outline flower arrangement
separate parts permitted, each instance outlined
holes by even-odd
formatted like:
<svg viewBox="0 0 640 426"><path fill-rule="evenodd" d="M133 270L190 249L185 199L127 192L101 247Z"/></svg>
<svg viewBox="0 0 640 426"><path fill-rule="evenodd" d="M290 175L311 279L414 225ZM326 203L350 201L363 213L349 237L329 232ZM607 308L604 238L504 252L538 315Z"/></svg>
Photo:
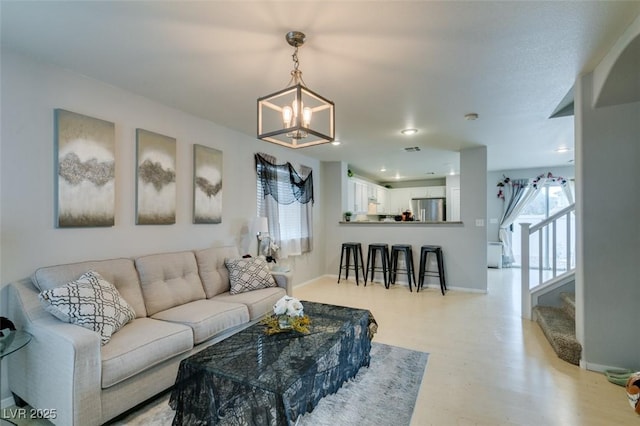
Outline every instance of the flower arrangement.
<svg viewBox="0 0 640 426"><path fill-rule="evenodd" d="M533 187L537 189L537 187L541 179L544 178L549 181L559 183L562 187L566 186L567 182L568 181L564 178L559 176L553 176L551 172L550 172L545 175L546 174L541 174L535 178L532 182Z"/></svg>
<svg viewBox="0 0 640 426"><path fill-rule="evenodd" d="M501 180L497 183L497 187L499 188L497 195L497 197L503 200L505 199L505 195L503 189L503 187L510 184L511 180L507 177L503 175L503 179Z"/></svg>
<svg viewBox="0 0 640 426"><path fill-rule="evenodd" d="M265 333L270 335L292 330L304 334L309 333L310 318L304 314L304 309L302 304L299 300L289 296L284 296L277 301L273 308L273 314L264 318L261 323L267 327Z"/></svg>
<svg viewBox="0 0 640 426"><path fill-rule="evenodd" d="M540 183L541 179L545 178L545 182L554 182L559 184L564 187L565 187L567 183L567 179L559 176L553 176L551 172L547 172L549 173L539 175L530 181L530 183L534 189L537 189ZM503 179L499 180L497 184L498 190L497 197L505 201L505 191L502 189L507 186L518 185L517 183L512 183L512 180L510 178L503 175Z"/></svg>

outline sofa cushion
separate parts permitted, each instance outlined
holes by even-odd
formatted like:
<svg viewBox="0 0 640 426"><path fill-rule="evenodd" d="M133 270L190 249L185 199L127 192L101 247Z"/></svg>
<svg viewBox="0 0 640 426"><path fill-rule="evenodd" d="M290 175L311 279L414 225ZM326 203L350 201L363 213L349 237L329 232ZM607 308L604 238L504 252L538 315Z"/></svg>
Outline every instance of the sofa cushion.
<svg viewBox="0 0 640 426"><path fill-rule="evenodd" d="M193 252L189 251L151 255L135 258L135 264L139 275L148 316L151 316L158 312L196 300L205 299L205 293L199 276L197 263Z"/></svg>
<svg viewBox="0 0 640 426"><path fill-rule="evenodd" d="M107 281L113 284L121 295L134 309L138 318L147 316L145 305L142 294L139 278L132 259L118 258L116 259L97 261L90 261L44 267L37 269L32 277L32 281L39 291L47 290L64 285L69 282L76 279L87 271L94 271L98 273Z"/></svg>
<svg viewBox="0 0 640 426"><path fill-rule="evenodd" d="M260 258L249 258L245 259L242 258L238 259L225 259L225 265L229 271L230 287L230 294L236 294L276 286L275 280L271 274L266 261Z"/></svg>
<svg viewBox="0 0 640 426"><path fill-rule="evenodd" d="M240 258L239 252L235 246L224 246L199 250L195 251L195 254L200 274L207 298L211 298L215 296L229 291L230 287L229 278L229 274L224 262L226 258Z"/></svg>
<svg viewBox="0 0 640 426"><path fill-rule="evenodd" d="M272 287L270 288L262 289L233 295L229 292L216 296L215 300L228 303L241 303L247 306L249 313L250 320L254 320L259 318L268 313L273 313L273 305L282 297L286 295L286 291L280 287Z"/></svg>
<svg viewBox="0 0 640 426"><path fill-rule="evenodd" d="M152 318L170 322L179 323L189 326L193 332L194 343L198 344L230 328L249 322L249 312L246 305L234 303L226 303L208 299L203 299L192 302L163 311L156 313Z"/></svg>
<svg viewBox="0 0 640 426"><path fill-rule="evenodd" d="M109 343L101 347L102 369L102 388L108 388L177 355L187 352L193 348L193 337L191 329L184 325L155 320L150 318L136 319L125 326L117 333L113 337Z"/></svg>
<svg viewBox="0 0 640 426"><path fill-rule="evenodd" d="M97 272L89 271L76 280L70 282L65 285L42 291L38 296L46 311L63 321L77 325L99 333L102 345L108 343L113 333L135 318L136 314L132 307L124 300L118 291L113 285L102 278Z"/></svg>

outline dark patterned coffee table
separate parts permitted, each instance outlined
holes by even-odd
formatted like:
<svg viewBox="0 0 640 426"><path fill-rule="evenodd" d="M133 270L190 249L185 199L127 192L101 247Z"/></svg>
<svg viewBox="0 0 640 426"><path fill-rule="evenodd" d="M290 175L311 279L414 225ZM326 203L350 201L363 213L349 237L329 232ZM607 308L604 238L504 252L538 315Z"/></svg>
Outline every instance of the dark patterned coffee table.
<svg viewBox="0 0 640 426"><path fill-rule="evenodd" d="M377 326L369 311L303 301L305 314L311 318L310 333L304 336L294 332L267 336L264 332L265 326L256 324L182 361L170 400L170 406L175 410L174 425L213 425L218 424L293 425L300 415L312 410L322 397L335 392L363 366L368 366L370 361L371 338Z"/></svg>

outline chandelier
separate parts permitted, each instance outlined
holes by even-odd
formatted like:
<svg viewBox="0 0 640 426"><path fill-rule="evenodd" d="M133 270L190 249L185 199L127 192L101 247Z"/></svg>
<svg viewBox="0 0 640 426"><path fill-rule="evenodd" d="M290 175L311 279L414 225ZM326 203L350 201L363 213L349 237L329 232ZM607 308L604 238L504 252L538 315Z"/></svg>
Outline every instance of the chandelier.
<svg viewBox="0 0 640 426"><path fill-rule="evenodd" d="M335 137L334 123L335 119L334 103L307 88L302 78L302 72L299 68L298 53L298 48L304 44L306 37L304 33L296 31L292 31L286 34L286 41L295 49L292 56L294 67L291 73L291 78L286 88L272 94L257 99L258 109L257 138L292 148L300 148L332 142Z"/></svg>

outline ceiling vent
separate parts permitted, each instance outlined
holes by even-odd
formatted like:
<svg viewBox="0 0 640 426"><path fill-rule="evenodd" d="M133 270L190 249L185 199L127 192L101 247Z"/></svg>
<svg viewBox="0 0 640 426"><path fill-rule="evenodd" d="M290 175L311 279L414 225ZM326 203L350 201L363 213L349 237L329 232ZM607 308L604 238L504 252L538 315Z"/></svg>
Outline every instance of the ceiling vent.
<svg viewBox="0 0 640 426"><path fill-rule="evenodd" d="M407 147L403 149L407 152L416 152L420 151L420 148L416 146L417 147Z"/></svg>

